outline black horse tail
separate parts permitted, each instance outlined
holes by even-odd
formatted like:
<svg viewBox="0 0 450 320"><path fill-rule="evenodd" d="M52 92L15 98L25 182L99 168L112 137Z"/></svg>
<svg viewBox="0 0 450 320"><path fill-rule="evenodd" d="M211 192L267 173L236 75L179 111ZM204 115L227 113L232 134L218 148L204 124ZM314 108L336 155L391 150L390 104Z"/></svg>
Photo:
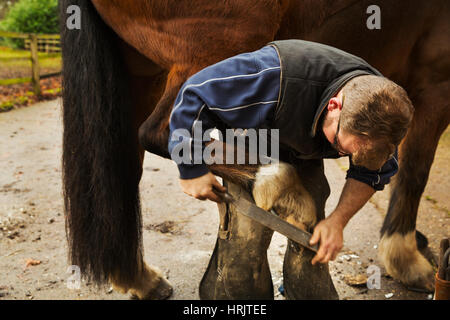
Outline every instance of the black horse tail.
<svg viewBox="0 0 450 320"><path fill-rule="evenodd" d="M127 76L117 45L117 37L103 21L89 0L60 0L61 37L63 60L63 154L62 158L66 228L71 263L80 267L83 277L99 285L104 284L113 276L121 282L129 283L140 273L142 266L142 226L138 184L142 170L139 154L137 134L133 128L133 121L127 84ZM68 30L65 22L70 16L66 11L69 5L77 5L81 10L81 29Z"/></svg>

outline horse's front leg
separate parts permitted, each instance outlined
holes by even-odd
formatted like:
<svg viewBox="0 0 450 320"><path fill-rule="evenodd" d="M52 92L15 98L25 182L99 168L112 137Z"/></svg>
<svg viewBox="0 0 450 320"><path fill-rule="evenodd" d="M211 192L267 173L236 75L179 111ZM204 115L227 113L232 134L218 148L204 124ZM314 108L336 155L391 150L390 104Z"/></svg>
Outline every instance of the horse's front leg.
<svg viewBox="0 0 450 320"><path fill-rule="evenodd" d="M412 125L400 149L400 169L394 181L388 211L381 232L381 238L379 246L379 255L386 268L387 272L394 278L399 280L411 289L419 289L433 292L434 284L434 270L423 254L428 255L427 239L416 232L416 219L421 196L425 188L440 136L447 126L450 118L448 103L450 88L450 84L448 80L442 83L434 83L417 95L412 97L416 109Z"/></svg>
<svg viewBox="0 0 450 320"><path fill-rule="evenodd" d="M450 43L442 40L446 31L450 30L450 25L448 17L448 10L442 10L433 20L433 27L417 42L409 59L407 85L409 94L415 108L414 117L410 128L399 150L399 171L394 179L388 211L381 232L381 239L379 247L379 254L389 274L409 287L433 291L434 283L434 270L422 253L428 251L426 238L416 232L416 219L421 197L427 182L430 170L441 134L447 127L450 120L450 83L449 79L450 61ZM414 68L414 72L410 72L410 68Z"/></svg>

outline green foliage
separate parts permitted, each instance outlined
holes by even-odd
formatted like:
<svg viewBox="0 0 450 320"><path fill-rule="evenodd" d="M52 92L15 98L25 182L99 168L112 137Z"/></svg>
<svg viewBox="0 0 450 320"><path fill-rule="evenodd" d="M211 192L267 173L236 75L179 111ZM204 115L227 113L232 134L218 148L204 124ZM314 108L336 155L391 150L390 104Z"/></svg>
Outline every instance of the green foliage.
<svg viewBox="0 0 450 320"><path fill-rule="evenodd" d="M12 6L18 0L0 0L0 21L4 17L10 6Z"/></svg>
<svg viewBox="0 0 450 320"><path fill-rule="evenodd" d="M7 101L7 102L0 103L0 112L5 112L10 110L13 109L14 105L15 104L11 101Z"/></svg>
<svg viewBox="0 0 450 320"><path fill-rule="evenodd" d="M54 34L59 32L58 11L58 0L20 0L12 6L7 13L4 20L0 22L0 30L25 33L33 33Z"/></svg>

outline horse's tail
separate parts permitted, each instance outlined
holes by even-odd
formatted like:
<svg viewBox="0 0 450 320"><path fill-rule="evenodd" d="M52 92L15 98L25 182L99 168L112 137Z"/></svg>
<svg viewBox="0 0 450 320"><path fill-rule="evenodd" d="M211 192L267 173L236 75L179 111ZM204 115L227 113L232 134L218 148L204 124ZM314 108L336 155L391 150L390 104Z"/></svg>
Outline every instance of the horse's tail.
<svg viewBox="0 0 450 320"><path fill-rule="evenodd" d="M133 128L126 74L116 43L117 37L113 32L102 20L90 0L61 0L60 5L61 34L63 61L63 120L64 126L62 159L66 224L66 229L71 263L80 267L83 276L98 284L105 284L113 275L117 281L131 282L140 271L142 258L141 216L138 185L142 168L139 157L137 134ZM71 16L66 11L69 5L77 5L81 10L81 29L68 30L66 20Z"/></svg>

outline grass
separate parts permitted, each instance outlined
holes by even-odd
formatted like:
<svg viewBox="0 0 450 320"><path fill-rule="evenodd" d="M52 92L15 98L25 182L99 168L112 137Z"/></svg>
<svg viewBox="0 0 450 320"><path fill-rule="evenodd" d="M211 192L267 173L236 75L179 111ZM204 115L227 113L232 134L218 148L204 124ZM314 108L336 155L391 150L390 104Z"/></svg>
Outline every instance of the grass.
<svg viewBox="0 0 450 320"><path fill-rule="evenodd" d="M25 82L26 80L30 80L29 76L31 73L31 59L30 61L31 54L29 50L18 50L3 46L0 46L0 85L6 85ZM60 71L62 61L60 53L47 53L39 52L38 55L41 74ZM12 78L13 82L10 82Z"/></svg>
<svg viewBox="0 0 450 320"><path fill-rule="evenodd" d="M4 59L19 58L30 58L31 54L29 50L25 50L15 49L8 47L4 46L0 46L0 60ZM60 53L51 53L39 52L38 55L39 59L51 58L60 57Z"/></svg>
<svg viewBox="0 0 450 320"><path fill-rule="evenodd" d="M8 111L14 107L14 105L19 104L24 105L22 104L27 104L30 102L30 98L27 96L21 96L5 102L4 101L1 105L0 103L0 110L3 111Z"/></svg>
<svg viewBox="0 0 450 320"><path fill-rule="evenodd" d="M13 109L15 105L24 105L28 104L31 100L30 99L34 96L34 92L28 91L24 95L16 97L12 97L12 98L6 101L0 103L0 112L4 112Z"/></svg>
<svg viewBox="0 0 450 320"><path fill-rule="evenodd" d="M12 101L6 101L8 102L0 103L0 112L5 112L10 110L14 108L14 102Z"/></svg>
<svg viewBox="0 0 450 320"><path fill-rule="evenodd" d="M22 78L8 79L0 80L0 85L8 85L24 83L31 82L32 79L29 77L26 77Z"/></svg>

